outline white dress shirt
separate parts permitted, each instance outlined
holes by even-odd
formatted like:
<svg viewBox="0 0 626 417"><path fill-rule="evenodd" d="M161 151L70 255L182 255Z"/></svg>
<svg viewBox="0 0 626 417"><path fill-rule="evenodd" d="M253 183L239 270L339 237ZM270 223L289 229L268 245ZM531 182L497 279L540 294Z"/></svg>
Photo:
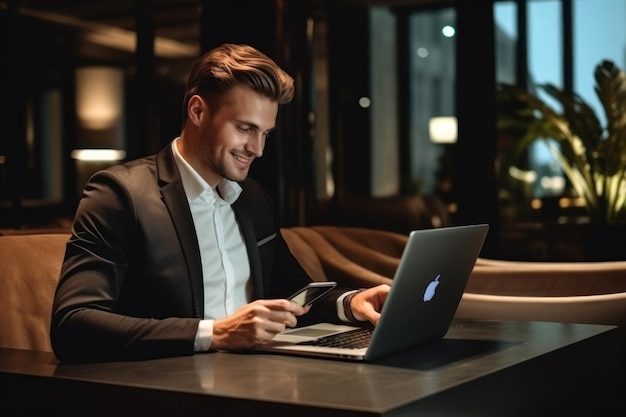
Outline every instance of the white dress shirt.
<svg viewBox="0 0 626 417"><path fill-rule="evenodd" d="M174 159L180 173L183 187L186 194L194 223L200 251L203 278L204 298L204 318L200 321L194 345L195 352L207 351L212 341L214 320L227 317L252 300L253 290L248 259L244 241L231 206L237 199L242 191L241 187L238 183L224 179L219 182L216 191L203 179L178 151L177 143L180 138L176 138L172 143ZM340 320L348 322L343 306L343 300L352 290L340 296L336 303Z"/></svg>
<svg viewBox="0 0 626 417"><path fill-rule="evenodd" d="M181 176L182 184L186 194L194 223L199 246L203 276L204 298L204 320L201 321L196 338L195 351L207 351L212 339L214 319L227 317L251 300L253 290L250 277L250 269L244 241L231 206L238 198L242 190L238 183L224 179L219 182L217 189L213 189L189 164L177 150L178 137L172 144L173 155Z"/></svg>

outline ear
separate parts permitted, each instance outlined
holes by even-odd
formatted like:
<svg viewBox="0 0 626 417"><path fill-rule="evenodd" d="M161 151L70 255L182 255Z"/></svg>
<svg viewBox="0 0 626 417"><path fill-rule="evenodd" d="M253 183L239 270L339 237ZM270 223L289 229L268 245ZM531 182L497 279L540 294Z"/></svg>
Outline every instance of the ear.
<svg viewBox="0 0 626 417"><path fill-rule="evenodd" d="M203 99L198 95L193 95L190 99L188 103L187 108L188 120L195 125L199 126L203 117L206 117L206 112L208 111L208 107Z"/></svg>

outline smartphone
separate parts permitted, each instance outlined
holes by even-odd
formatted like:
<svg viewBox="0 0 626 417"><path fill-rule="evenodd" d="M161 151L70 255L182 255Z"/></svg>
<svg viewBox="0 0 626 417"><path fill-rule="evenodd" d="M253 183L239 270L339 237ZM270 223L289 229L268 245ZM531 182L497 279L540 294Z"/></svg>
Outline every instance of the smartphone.
<svg viewBox="0 0 626 417"><path fill-rule="evenodd" d="M288 298L288 299L293 301L303 306L309 305L311 304L337 285L337 283L332 281L328 282L313 282L307 285L299 290Z"/></svg>

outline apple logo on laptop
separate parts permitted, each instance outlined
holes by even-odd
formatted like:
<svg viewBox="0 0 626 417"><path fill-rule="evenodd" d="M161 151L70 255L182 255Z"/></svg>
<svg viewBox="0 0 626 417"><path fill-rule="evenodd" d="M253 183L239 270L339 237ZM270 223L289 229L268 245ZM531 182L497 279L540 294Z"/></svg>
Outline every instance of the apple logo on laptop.
<svg viewBox="0 0 626 417"><path fill-rule="evenodd" d="M437 287L440 283L439 278L440 278L440 274L438 274L434 280L430 282L425 291L424 294L423 298L424 302L428 302L431 301L435 294L435 292Z"/></svg>

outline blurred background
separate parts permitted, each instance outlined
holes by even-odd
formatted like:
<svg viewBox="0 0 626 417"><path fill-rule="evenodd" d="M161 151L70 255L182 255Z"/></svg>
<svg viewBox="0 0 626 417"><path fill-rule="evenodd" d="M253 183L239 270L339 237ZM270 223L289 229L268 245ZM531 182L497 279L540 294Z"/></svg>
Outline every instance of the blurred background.
<svg viewBox="0 0 626 417"><path fill-rule="evenodd" d="M277 131L268 142L264 157L254 163L251 176L259 180L275 200L284 226L327 224L374 228L406 233L413 229L485 222L492 228L482 256L504 259L560 261L589 260L587 230L591 223L584 206L557 159L542 140L518 152L519 138L499 129L498 84L507 82L537 92L535 85L549 83L580 96L592 106L604 124L602 107L594 90L594 67L606 59L623 68L626 62L626 0L249 0L210 1L190 0L101 1L17 0L0 2L0 76L2 103L0 115L0 228L68 228L84 183L96 169L157 152L180 133L183 94L188 68L201 53L223 42L249 43L271 56L296 79L296 99L280 110Z"/></svg>

